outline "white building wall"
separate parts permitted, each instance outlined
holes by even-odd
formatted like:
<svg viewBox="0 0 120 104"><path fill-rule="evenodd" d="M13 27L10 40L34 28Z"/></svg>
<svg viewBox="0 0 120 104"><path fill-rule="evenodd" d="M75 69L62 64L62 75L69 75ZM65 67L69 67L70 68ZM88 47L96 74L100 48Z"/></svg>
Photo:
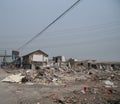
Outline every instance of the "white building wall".
<svg viewBox="0 0 120 104"><path fill-rule="evenodd" d="M48 57L45 57L44 55L44 61L47 62L48 62Z"/></svg>
<svg viewBox="0 0 120 104"><path fill-rule="evenodd" d="M60 61L65 62L66 60L64 56L60 56L62 57L62 60Z"/></svg>
<svg viewBox="0 0 120 104"><path fill-rule="evenodd" d="M33 55L33 60L31 61L39 61L37 62L41 61L44 61L43 55Z"/></svg>

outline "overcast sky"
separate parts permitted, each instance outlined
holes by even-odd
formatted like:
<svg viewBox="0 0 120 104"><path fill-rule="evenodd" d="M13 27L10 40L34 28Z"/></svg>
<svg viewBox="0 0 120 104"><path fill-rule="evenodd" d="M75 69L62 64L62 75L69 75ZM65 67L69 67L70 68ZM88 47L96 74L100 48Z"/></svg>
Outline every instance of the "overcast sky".
<svg viewBox="0 0 120 104"><path fill-rule="evenodd" d="M81 2L58 21L40 36L33 41L21 50L20 49L21 55L40 49L47 53L50 57L58 55L62 55L68 57L77 58L83 60L90 59L94 59L104 61L120 61L120 0L81 0ZM9 52L12 50L16 50L38 33L68 8L77 0L0 0L0 50L8 49L6 50Z"/></svg>

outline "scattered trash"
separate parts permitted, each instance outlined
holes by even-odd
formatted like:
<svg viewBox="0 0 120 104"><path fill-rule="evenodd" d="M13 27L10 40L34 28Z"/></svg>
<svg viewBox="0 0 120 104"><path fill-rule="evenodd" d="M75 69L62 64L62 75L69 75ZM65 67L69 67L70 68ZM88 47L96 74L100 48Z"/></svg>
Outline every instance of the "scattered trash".
<svg viewBox="0 0 120 104"><path fill-rule="evenodd" d="M113 90L112 89L108 89L109 92L112 93L113 93Z"/></svg>
<svg viewBox="0 0 120 104"><path fill-rule="evenodd" d="M64 84L64 88L68 87L68 85L66 84Z"/></svg>
<svg viewBox="0 0 120 104"><path fill-rule="evenodd" d="M40 104L40 102L37 102L37 104Z"/></svg>
<svg viewBox="0 0 120 104"><path fill-rule="evenodd" d="M31 82L27 82L24 84L29 85L33 85L35 84Z"/></svg>
<svg viewBox="0 0 120 104"><path fill-rule="evenodd" d="M85 87L83 89L85 93L87 91L87 87Z"/></svg>
<svg viewBox="0 0 120 104"><path fill-rule="evenodd" d="M91 69L82 64L76 63L78 64L71 63L71 65L65 63L61 63L60 67L58 66L51 66L43 67L39 69L35 70L29 70L19 71L19 74L14 74L9 76L2 80L4 82L11 82L22 83L26 85L28 85L32 87L37 84L40 85L45 85L41 87L48 87L46 88L48 89L53 88L57 88L52 92L53 94L50 92L47 98L57 104L97 104L99 103L104 104L108 104L108 102L110 102L109 104L115 104L113 99L113 101L110 99L114 98L114 96L118 96L116 97L117 100L115 101L119 101L119 98L117 99L120 95L119 92L116 91L117 88L115 87L119 86L120 77L120 73L117 69L116 71L112 70L107 70L106 72L105 65L98 64L96 68L96 66L94 66L96 69L91 68ZM97 67L101 67L100 71L99 69L98 71ZM63 93L62 97L60 97L61 92ZM37 104L40 104L39 100L38 99ZM17 91L20 93L23 91ZM50 88L47 88L49 87L50 85ZM46 98L45 95L44 98ZM51 101L50 104L52 104ZM60 88L60 92L59 90Z"/></svg>
<svg viewBox="0 0 120 104"><path fill-rule="evenodd" d="M108 80L106 80L105 82L104 80L105 86L106 87L115 87L114 83Z"/></svg>
<svg viewBox="0 0 120 104"><path fill-rule="evenodd" d="M25 76L22 76L20 72L19 74L13 75L11 75L2 80L4 82L13 82L20 83L21 81Z"/></svg>
<svg viewBox="0 0 120 104"><path fill-rule="evenodd" d="M84 88L80 91L84 94L85 94L87 90L87 87L82 87Z"/></svg>

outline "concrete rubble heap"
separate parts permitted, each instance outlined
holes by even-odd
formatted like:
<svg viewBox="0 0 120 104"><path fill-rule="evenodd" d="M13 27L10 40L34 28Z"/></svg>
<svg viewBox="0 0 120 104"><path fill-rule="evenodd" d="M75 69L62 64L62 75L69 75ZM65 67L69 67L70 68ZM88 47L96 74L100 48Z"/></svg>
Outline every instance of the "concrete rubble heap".
<svg viewBox="0 0 120 104"><path fill-rule="evenodd" d="M18 70L17 74L16 75L12 80L13 81L6 81L12 77L7 77L7 80L5 79L3 79L4 83L5 81L10 82L19 82L24 83L30 85L38 84L48 86L56 86L64 88L71 88L69 92L64 92L64 94L58 94L60 95L54 94L50 95L46 98L52 101L52 104L120 104L120 88L119 90L120 84L120 69L119 71L120 67L116 68L113 69L113 68L106 69L102 68L100 69L92 67L89 68L82 65L75 65L71 63L71 65L65 64L67 63L62 63L61 66L59 66L55 65L38 69L28 70ZM16 78L20 80L14 81L14 78L16 79ZM99 63L98 67L100 65ZM103 67L105 66L103 65L102 65ZM74 87L71 86L75 85L74 86Z"/></svg>

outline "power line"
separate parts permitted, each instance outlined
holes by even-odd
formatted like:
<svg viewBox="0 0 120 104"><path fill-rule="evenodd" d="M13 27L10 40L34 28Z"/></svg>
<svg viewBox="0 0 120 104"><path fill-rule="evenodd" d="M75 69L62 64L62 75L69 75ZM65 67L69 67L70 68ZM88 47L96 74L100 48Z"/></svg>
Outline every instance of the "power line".
<svg viewBox="0 0 120 104"><path fill-rule="evenodd" d="M49 24L40 32L33 37L19 48L17 49L20 50L21 49L27 45L31 42L36 38L41 35L42 35L43 31L44 32L57 21L62 17L69 11L74 7L81 1L79 0L78 0L65 11L53 21Z"/></svg>
<svg viewBox="0 0 120 104"><path fill-rule="evenodd" d="M81 38L75 36L80 34L79 33L77 34L71 35L74 36L71 41L63 41L61 42L57 41L57 44L42 45L39 46L44 49L56 48L60 47L60 49L62 45L62 48L65 47L78 46L76 45L80 46L79 45L84 43L84 45L86 41L87 43L86 44L90 42L97 42L98 41L102 43L103 41L101 40L106 39L111 39L116 40L113 38L119 38L120 36L118 35L119 36L111 35L105 35L103 38L103 35L100 39L100 37L96 36L98 38L96 39L93 38L93 40L89 39L90 40L84 40L80 41L79 39ZM105 31L103 32L99 32L99 36L102 34L105 34L110 31ZM111 33L115 33L118 31L115 30L113 31L111 31ZM94 35L91 35L91 37L94 37ZM29 49L31 48L27 48L25 49ZM84 35L85 37L85 34L81 34ZM87 35L89 35L88 33Z"/></svg>
<svg viewBox="0 0 120 104"><path fill-rule="evenodd" d="M61 30L55 31L53 31L49 32L49 36L51 34L56 34L51 36L50 37L54 36L52 37L63 36L61 35L65 36L65 33L67 36L67 33L70 37L70 34L72 35L74 34L71 34L72 33L76 34L76 32L79 32L78 34L80 34L80 32L91 32L102 31L104 32L104 30L107 31L115 30L115 29L119 30L120 25L120 21L119 24L113 24L109 23L96 25L86 26L87 27L83 26L85 27L80 26L82 27L73 28L69 28Z"/></svg>

